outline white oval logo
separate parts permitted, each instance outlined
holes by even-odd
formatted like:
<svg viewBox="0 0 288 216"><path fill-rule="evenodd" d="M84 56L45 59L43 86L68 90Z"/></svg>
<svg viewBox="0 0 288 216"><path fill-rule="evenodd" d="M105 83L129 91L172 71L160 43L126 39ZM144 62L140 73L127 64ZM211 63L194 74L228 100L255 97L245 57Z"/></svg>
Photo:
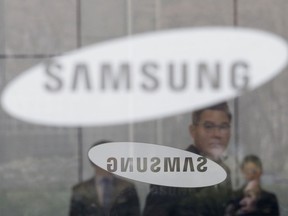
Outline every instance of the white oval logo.
<svg viewBox="0 0 288 216"><path fill-rule="evenodd" d="M169 31L165 31L133 36L99 44L78 50L64 56L52 59L25 72L7 86L2 97L2 103L4 110L16 117L33 123L58 126L85 126L118 124L142 121L165 117L189 111L223 101L237 96L247 90L252 90L270 80L286 66L287 60L287 44L281 38L266 32L255 30L239 28L219 28L210 28L180 29Z"/></svg>
<svg viewBox="0 0 288 216"><path fill-rule="evenodd" d="M202 187L214 185L220 183L226 179L227 175L224 169L219 165L211 160L196 154L186 151L170 147L167 147L153 144L125 142L114 142L96 146L89 150L88 156L92 162L103 169L120 176L130 179L147 183L175 187Z"/></svg>

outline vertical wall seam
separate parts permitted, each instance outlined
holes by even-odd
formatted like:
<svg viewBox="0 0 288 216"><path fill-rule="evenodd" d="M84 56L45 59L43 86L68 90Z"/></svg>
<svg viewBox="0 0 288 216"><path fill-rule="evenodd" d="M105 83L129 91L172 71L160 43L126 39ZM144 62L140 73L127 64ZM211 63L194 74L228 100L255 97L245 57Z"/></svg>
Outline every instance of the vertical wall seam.
<svg viewBox="0 0 288 216"><path fill-rule="evenodd" d="M84 161L83 154L83 130L80 126L78 129L77 127L77 135L78 153L78 180L80 183L83 179L83 165ZM80 48L82 46L81 29L82 31L81 18L81 0L76 0L76 44L77 48Z"/></svg>
<svg viewBox="0 0 288 216"><path fill-rule="evenodd" d="M161 10L162 4L161 0L155 0L155 8L154 12L155 22L154 27L155 25L155 31L159 30L161 27ZM157 144L163 145L163 124L162 119L158 119L160 120L156 120L156 140Z"/></svg>
<svg viewBox="0 0 288 216"><path fill-rule="evenodd" d="M240 183L239 177L238 173L240 165L239 154L239 98L235 98L234 103L234 124L235 148L235 162L236 166L235 170L236 176L236 187L238 187ZM234 27L238 27L238 0L234 0L233 3L233 23Z"/></svg>
<svg viewBox="0 0 288 216"><path fill-rule="evenodd" d="M81 26L82 28L81 23L81 0L76 0L76 44L77 48L80 48L82 46L81 35Z"/></svg>
<svg viewBox="0 0 288 216"><path fill-rule="evenodd" d="M234 0L233 5L233 24L236 28L238 25L238 0Z"/></svg>
<svg viewBox="0 0 288 216"><path fill-rule="evenodd" d="M161 19L161 10L162 4L161 0L155 0L155 30L159 30L161 27L162 20Z"/></svg>
<svg viewBox="0 0 288 216"><path fill-rule="evenodd" d="M1 17L2 15L1 20L3 21L1 21L3 25L2 36L3 36L2 41L3 49L3 53L2 57L4 58L6 55L6 31L5 24L6 20L5 13L6 9L5 11L5 0L4 0L2 1L1 2L2 7L1 12ZM2 82L2 87L3 89L6 84L7 80L6 71L6 61L4 61L3 64L3 73L1 74Z"/></svg>
<svg viewBox="0 0 288 216"><path fill-rule="evenodd" d="M133 13L132 4L132 0L126 0L126 33L128 37L132 35L133 31L132 22ZM128 135L129 141L134 141L134 124L132 120L128 125ZM130 105L129 103L129 112L133 112L133 101L132 102ZM133 98L131 99L132 101L133 99Z"/></svg>
<svg viewBox="0 0 288 216"><path fill-rule="evenodd" d="M132 0L126 0L126 33L128 36L132 35L132 18L133 14L132 7Z"/></svg>

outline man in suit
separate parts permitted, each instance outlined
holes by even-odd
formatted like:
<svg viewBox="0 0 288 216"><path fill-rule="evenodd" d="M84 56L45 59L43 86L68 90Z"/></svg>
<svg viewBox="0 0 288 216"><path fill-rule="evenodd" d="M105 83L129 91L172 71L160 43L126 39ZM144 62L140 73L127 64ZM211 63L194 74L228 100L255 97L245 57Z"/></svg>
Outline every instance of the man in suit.
<svg viewBox="0 0 288 216"><path fill-rule="evenodd" d="M230 198L232 190L230 172L227 166L222 162L223 154L227 147L230 137L230 126L232 117L228 107L227 103L223 103L208 107L197 111L192 114L192 123L189 128L190 134L194 141L194 144L189 146L186 150L203 156L213 160L225 169L227 173L227 177L225 181L215 186L199 188L179 188L167 187L155 185L151 185L150 192L147 197L144 212L144 216L191 216L195 215L216 216L223 216L226 203Z"/></svg>
<svg viewBox="0 0 288 216"><path fill-rule="evenodd" d="M267 191L262 188L261 185L262 167L262 163L259 157L255 155L249 155L244 158L242 163L241 168L243 174L246 182L243 187L239 190L235 191L229 205L227 206L226 213L227 216L241 215L242 216L257 216L261 215L278 216L279 214L279 208L277 198L275 194Z"/></svg>
<svg viewBox="0 0 288 216"><path fill-rule="evenodd" d="M114 175L91 163L95 171L95 175L90 179L86 181L80 183L74 186L72 190L72 195L70 205L69 215L72 216L140 216L140 208L138 196L134 185L126 180L119 178ZM109 141L102 140L98 142L91 147L101 144L108 143Z"/></svg>

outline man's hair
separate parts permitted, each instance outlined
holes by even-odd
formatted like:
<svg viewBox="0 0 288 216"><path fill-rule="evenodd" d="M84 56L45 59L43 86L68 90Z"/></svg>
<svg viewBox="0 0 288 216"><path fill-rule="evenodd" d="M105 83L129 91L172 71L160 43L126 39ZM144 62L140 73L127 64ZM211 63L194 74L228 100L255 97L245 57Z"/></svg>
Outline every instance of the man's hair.
<svg viewBox="0 0 288 216"><path fill-rule="evenodd" d="M260 168L261 171L262 169L262 163L259 157L255 155L247 155L243 160L243 162L241 164L241 168L243 169L245 164L249 162L253 163L254 164L259 168Z"/></svg>
<svg viewBox="0 0 288 216"><path fill-rule="evenodd" d="M227 114L229 120L231 123L232 117L232 116L227 103L225 102L218 104L198 110L192 113L192 121L193 125L197 125L199 123L201 116L202 113L207 110L213 110L222 111L226 114Z"/></svg>

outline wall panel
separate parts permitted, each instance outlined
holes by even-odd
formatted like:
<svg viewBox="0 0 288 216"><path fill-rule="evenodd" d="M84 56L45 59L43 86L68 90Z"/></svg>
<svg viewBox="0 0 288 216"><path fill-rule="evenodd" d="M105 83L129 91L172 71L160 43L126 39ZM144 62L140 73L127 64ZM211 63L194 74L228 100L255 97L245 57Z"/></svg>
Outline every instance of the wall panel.
<svg viewBox="0 0 288 216"><path fill-rule="evenodd" d="M0 35L0 55L4 53L5 45L5 33L4 29L5 21L4 16L5 18L4 9L4 0L0 0L0 30L1 28Z"/></svg>
<svg viewBox="0 0 288 216"><path fill-rule="evenodd" d="M157 2L161 1L159 0L155 0L137 1L130 0L131 2L131 6L130 10L131 14L130 20L132 29L131 34L135 34L154 31L157 27L157 23L159 18L157 15L158 11L157 10L158 7Z"/></svg>
<svg viewBox="0 0 288 216"><path fill-rule="evenodd" d="M286 68L283 72L270 82L254 91L240 97L239 104L240 148L239 153L240 157L252 153L256 154L262 159L264 168L263 184L267 188L276 193L280 202L281 206L282 215L288 215L288 204L286 199L288 187L288 165L287 153L288 149L287 145L288 139L287 135L288 125L287 108L288 104L287 95L288 70ZM287 30L288 26L287 19L288 2L280 0L274 1L264 0L238 1L238 22L240 27L248 27L262 30L277 34L283 37L287 40L288 36Z"/></svg>
<svg viewBox="0 0 288 216"><path fill-rule="evenodd" d="M0 113L0 134L1 138L0 165L0 185L1 201L0 203L1 215L53 215L55 211L60 213L56 215L67 215L70 193L70 186L78 180L77 171L78 167L77 144L77 134L75 129L59 128L35 125L23 122L9 116L1 108ZM21 73L26 69L34 65L40 61L39 59L2 59L0 61L5 67L5 81L6 83ZM65 169L65 176L63 174Z"/></svg>
<svg viewBox="0 0 288 216"><path fill-rule="evenodd" d="M81 11L81 26L78 26L81 33L80 43L84 46L90 44L94 44L99 42L111 40L115 38L122 37L127 34L127 8L125 0L117 1L110 0L106 1L96 0L89 0L87 1L80 1ZM127 141L129 134L129 125L121 125L119 126L98 127L92 128L83 128L83 176L85 178L92 174L90 164L88 160L87 153L89 149L92 144L99 140L105 139L119 141ZM115 106L115 112L117 112L117 108Z"/></svg>
<svg viewBox="0 0 288 216"><path fill-rule="evenodd" d="M142 32L155 31L155 0L141 1L126 0L116 1L110 1L81 1L81 44L85 45L97 43L101 41L107 41L115 38L124 37ZM92 143L98 140L105 139L116 141L132 141L152 143L156 143L156 121L151 121L149 122L130 124L126 124L114 126L83 128L83 179L85 179L92 175L93 171L87 157L87 153ZM148 184L143 184L135 181L141 201L143 207L148 188ZM117 113L117 106L115 106L114 110ZM148 104L146 108L151 108Z"/></svg>
<svg viewBox="0 0 288 216"><path fill-rule="evenodd" d="M166 0L162 2L161 15L161 28L177 28L181 27L202 26L229 25L233 25L233 1L224 0L224 1L203 0L202 1L194 0L181 0L177 1L173 0Z"/></svg>
<svg viewBox="0 0 288 216"><path fill-rule="evenodd" d="M171 29L176 28L212 26L233 26L233 1L217 1L217 2L209 0L199 1L183 0L177 1L169 0L167 1L162 1L160 11L160 29ZM171 117L159 121L158 127L161 131L161 144L178 148L184 149L193 142L189 132L188 126L191 124L191 112ZM235 170L235 153L233 152L235 148L235 144L233 141L234 137L232 137L229 148L232 155L228 163L231 163L231 169ZM230 102L231 108L233 111L233 102Z"/></svg>
<svg viewBox="0 0 288 216"><path fill-rule="evenodd" d="M45 1L37 0L15 0L11 1L4 1L3 7L5 11L5 35L6 39L5 43L6 47L6 54L12 55L57 54L70 50L75 49L76 41L76 5L74 0Z"/></svg>
<svg viewBox="0 0 288 216"><path fill-rule="evenodd" d="M127 30L126 13L126 0L120 0L116 1L112 0L104 0L106 1L98 0L86 0L81 2L81 45L93 44L97 42L104 41L111 39L117 38L126 35Z"/></svg>

